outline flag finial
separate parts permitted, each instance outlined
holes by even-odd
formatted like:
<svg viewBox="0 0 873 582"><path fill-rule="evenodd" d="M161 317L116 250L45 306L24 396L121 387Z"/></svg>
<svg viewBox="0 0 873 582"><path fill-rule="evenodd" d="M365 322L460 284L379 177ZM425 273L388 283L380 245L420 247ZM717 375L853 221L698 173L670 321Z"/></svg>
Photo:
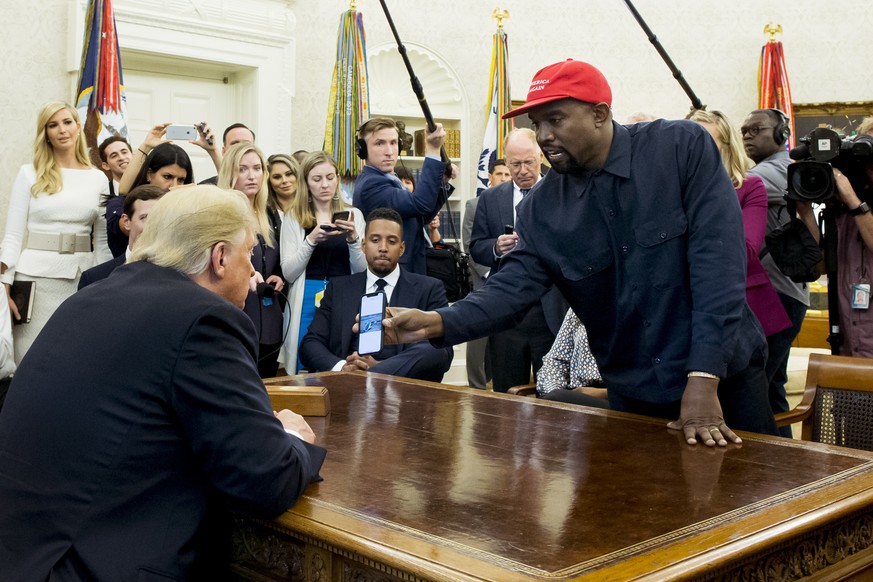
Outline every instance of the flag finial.
<svg viewBox="0 0 873 582"><path fill-rule="evenodd" d="M504 25L504 21L509 19L510 16L509 11L500 7L495 7L491 14L492 18L497 21L497 25L498 29L502 29Z"/></svg>
<svg viewBox="0 0 873 582"><path fill-rule="evenodd" d="M783 32L782 26L779 24L774 24L771 22L765 25L763 30L764 34L769 34L769 42L776 42L776 36L778 33L780 36Z"/></svg>
<svg viewBox="0 0 873 582"><path fill-rule="evenodd" d="M356 10L357 2L356 0L351 0L350 3L350 10L354 11Z"/></svg>

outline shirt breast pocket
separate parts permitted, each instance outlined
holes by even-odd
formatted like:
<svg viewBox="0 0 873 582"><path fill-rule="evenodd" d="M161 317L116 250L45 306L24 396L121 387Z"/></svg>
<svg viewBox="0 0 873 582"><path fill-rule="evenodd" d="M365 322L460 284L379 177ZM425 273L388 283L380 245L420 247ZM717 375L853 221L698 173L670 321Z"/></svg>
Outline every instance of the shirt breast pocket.
<svg viewBox="0 0 873 582"><path fill-rule="evenodd" d="M607 247L601 251L590 255L564 258L558 265L561 273L561 281L558 286L564 296L568 298L582 298L581 302L570 301L585 312L583 319L587 325L593 325L595 319L610 321L614 310L615 281L614 270L614 260L612 254Z"/></svg>
<svg viewBox="0 0 873 582"><path fill-rule="evenodd" d="M637 265L647 273L649 282L657 289L667 289L685 284L688 277L687 260L687 219L684 214L679 213L664 217L655 224L647 224L637 227L634 232L640 255Z"/></svg>

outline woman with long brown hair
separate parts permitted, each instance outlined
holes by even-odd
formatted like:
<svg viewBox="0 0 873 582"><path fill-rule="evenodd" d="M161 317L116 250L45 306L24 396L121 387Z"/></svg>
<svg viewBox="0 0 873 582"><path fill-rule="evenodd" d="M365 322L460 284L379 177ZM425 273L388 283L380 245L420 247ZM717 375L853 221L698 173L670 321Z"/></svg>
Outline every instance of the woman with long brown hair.
<svg viewBox="0 0 873 582"><path fill-rule="evenodd" d="M349 205L342 199L337 163L328 152L318 151L307 155L302 164L302 179L299 183L290 211L283 220L281 239L282 271L290 286L288 312L289 328L285 344L285 366L288 373L295 373L298 364L297 353L299 343L306 331L326 286L331 278L363 271L367 266L360 239L364 234L365 222L360 210ZM348 213L346 218L333 219L337 213Z"/></svg>

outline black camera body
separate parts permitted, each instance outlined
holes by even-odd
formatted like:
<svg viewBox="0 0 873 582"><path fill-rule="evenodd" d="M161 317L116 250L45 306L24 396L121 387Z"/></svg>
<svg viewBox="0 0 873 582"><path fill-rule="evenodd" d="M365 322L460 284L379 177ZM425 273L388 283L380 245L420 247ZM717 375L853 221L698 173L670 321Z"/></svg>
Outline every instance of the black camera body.
<svg viewBox="0 0 873 582"><path fill-rule="evenodd" d="M868 162L873 161L873 137L865 135L857 136L853 139L842 138L830 128L816 128L806 136L800 139L801 144L790 151L789 156L797 162L788 166L787 176L788 186L787 197L795 200L820 203L829 200L833 195L835 187L833 168L839 169L849 180L856 193L865 190L867 182L865 167Z"/></svg>

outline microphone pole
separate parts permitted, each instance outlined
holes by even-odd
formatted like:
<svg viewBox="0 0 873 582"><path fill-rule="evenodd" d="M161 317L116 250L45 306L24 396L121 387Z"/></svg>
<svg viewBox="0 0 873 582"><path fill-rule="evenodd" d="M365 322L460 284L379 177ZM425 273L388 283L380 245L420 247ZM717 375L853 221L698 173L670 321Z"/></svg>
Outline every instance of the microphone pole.
<svg viewBox="0 0 873 582"><path fill-rule="evenodd" d="M673 75L692 102L692 110L705 110L706 107L695 94L681 73L663 47L656 36L648 26L630 0L623 0L647 36L650 41L669 68Z"/></svg>
<svg viewBox="0 0 873 582"><path fill-rule="evenodd" d="M425 97L421 83L415 74L411 63L408 57L406 48L403 44L400 38L387 6L384 0L379 0L393 35L398 46L398 50L403 60L410 77L412 88L419 102L427 126L428 132L433 132L436 128L436 124ZM440 157L447 167L447 172L451 172L450 168L451 162L444 147L441 146Z"/></svg>

